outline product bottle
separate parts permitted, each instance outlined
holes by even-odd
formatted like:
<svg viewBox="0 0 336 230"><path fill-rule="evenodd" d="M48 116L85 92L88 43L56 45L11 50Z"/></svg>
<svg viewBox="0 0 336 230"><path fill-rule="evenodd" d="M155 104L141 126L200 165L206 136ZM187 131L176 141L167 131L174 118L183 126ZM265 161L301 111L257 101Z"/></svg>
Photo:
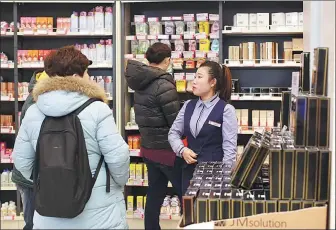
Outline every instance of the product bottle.
<svg viewBox="0 0 336 230"><path fill-rule="evenodd" d="M130 123L132 124L136 124L135 117L134 107L131 107L130 114Z"/></svg>

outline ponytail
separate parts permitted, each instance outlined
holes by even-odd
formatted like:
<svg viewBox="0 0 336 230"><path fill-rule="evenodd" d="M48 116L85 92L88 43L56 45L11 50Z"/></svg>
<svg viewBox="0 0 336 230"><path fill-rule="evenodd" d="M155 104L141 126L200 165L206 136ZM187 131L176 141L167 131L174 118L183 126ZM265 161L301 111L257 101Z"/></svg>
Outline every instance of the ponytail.
<svg viewBox="0 0 336 230"><path fill-rule="evenodd" d="M216 91L221 99L229 103L231 98L232 86L232 82L231 80L232 78L230 69L227 66L218 64L217 62L211 61L206 61L200 65L200 69L202 67L207 67L209 72L209 74L212 79L214 78L217 80L216 87Z"/></svg>
<svg viewBox="0 0 336 230"><path fill-rule="evenodd" d="M223 72L222 75L222 81L218 82L222 84L219 85L219 92L220 98L227 102L230 102L231 98L232 88L232 77L230 69L225 65L222 65Z"/></svg>

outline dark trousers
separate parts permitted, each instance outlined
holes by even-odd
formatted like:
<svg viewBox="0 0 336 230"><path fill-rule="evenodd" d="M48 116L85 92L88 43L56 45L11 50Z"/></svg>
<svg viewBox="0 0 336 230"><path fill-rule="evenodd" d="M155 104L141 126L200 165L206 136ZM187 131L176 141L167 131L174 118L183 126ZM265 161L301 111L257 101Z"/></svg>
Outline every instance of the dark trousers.
<svg viewBox="0 0 336 230"><path fill-rule="evenodd" d="M188 164L184 161L183 160L182 173L182 194L186 194L185 193L190 184L190 182L193 176L193 174L195 170L197 164Z"/></svg>
<svg viewBox="0 0 336 230"><path fill-rule="evenodd" d="M26 230L34 229L33 228L33 220L35 208L35 199L34 195L33 188L30 188L17 185L17 188L21 195L22 202L23 206L24 217L25 225L23 229Z"/></svg>
<svg viewBox="0 0 336 230"><path fill-rule="evenodd" d="M154 162L144 158L144 162L146 163L148 171L148 184L147 197L145 211L145 230L160 230L159 218L160 214L161 206L166 195L167 191L168 181L172 183L173 187L181 202L182 202L182 196L181 189L182 181L181 183L182 175L182 166L183 160L177 156L176 158L174 167L163 165L159 163Z"/></svg>

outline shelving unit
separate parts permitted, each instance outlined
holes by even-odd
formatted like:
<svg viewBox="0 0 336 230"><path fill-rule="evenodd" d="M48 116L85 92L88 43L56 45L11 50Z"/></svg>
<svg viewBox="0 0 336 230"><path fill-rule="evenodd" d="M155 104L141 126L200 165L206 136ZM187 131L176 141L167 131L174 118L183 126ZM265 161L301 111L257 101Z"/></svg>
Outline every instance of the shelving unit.
<svg viewBox="0 0 336 230"><path fill-rule="evenodd" d="M9 29L1 32L1 43L0 52L4 52L12 62L6 63L1 62L1 81L14 83L14 94L9 96L2 95L0 98L1 103L0 110L0 114L12 115L14 126L9 128L5 127L1 127L1 135L0 142L6 142L8 148L13 149L16 135L18 131L15 127L19 126L19 114L25 101L26 97L19 97L19 83L24 82L29 82L34 72L43 68L43 62L19 63L19 50L45 50L56 49L66 45L85 44L91 43L95 44L100 42L101 39L112 39L112 60L93 64L89 68L89 75L98 76L116 76L114 65L116 48L114 43L115 25L115 12L114 1L73 2L55 3L47 1L43 1L36 3L21 3L12 1L11 3L1 3L1 21L14 22L14 27L18 26L21 17L53 17L53 29L49 33L47 30L39 29L35 32L22 30L16 30L12 31ZM113 27L109 31L89 32L69 32L57 30L57 23L56 19L59 17L70 17L74 11L79 12L83 11L87 12L91 10L96 6L113 7ZM23 220L18 217L22 211L20 196L16 191L16 187L12 186L3 186L0 193L1 202L16 201L17 208L16 217L12 216L6 217L1 219L6 221ZM109 103L115 117L116 111L115 100L115 81L112 79L113 89L113 93L108 95ZM13 168L13 164L11 159L1 159L0 171Z"/></svg>

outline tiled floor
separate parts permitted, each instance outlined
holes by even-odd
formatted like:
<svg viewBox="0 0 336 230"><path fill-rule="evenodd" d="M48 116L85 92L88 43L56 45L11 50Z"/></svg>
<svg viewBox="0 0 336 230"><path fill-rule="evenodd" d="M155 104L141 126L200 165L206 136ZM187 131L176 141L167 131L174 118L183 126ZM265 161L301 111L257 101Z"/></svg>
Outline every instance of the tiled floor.
<svg viewBox="0 0 336 230"><path fill-rule="evenodd" d="M22 229L24 225L24 222L22 221L1 221L1 229ZM129 229L144 229L144 221L140 219L128 219ZM178 221L174 220L161 220L160 224L162 229L176 229L177 225L178 225Z"/></svg>

